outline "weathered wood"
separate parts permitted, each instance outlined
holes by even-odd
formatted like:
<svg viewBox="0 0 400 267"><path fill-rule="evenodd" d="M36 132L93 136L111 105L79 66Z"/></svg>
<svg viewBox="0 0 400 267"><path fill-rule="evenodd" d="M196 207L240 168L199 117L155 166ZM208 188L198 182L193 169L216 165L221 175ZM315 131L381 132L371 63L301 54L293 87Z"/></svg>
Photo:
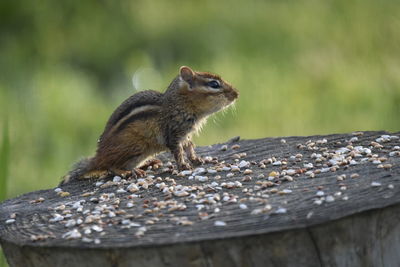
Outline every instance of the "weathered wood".
<svg viewBox="0 0 400 267"><path fill-rule="evenodd" d="M258 162L248 168L253 171L251 180L242 181L246 167L232 177L226 177L227 171L208 175L208 181L204 182L157 171L155 177L160 176L166 184L173 185L166 177L174 178L177 185L187 186L200 185L191 195L180 197L162 192L155 184L135 192L140 198L128 199L129 192L116 193L119 188L126 188L133 180L105 188L96 187L93 181L77 182L61 187L71 196L61 197L52 190L32 192L0 204L0 241L10 266L163 266L397 266L400 261L400 170L400 157L396 146L400 146L399 133L390 134L393 138L370 144L387 132L365 132L354 140L352 134L304 137L272 138L239 141L240 148L232 151L230 142L227 151L220 151L222 144L198 148L199 153L203 156L217 156L220 162L234 163L232 156L238 153L248 153L242 160ZM342 163L335 172L328 168L329 156L316 160L323 152L333 154L352 157L356 161L351 164ZM187 206L181 210L168 210L171 206L154 211L154 203L167 197ZM49 223L56 213L63 214L53 209L63 204L71 211L71 218ZM101 221L84 222L88 215L85 210L92 212L104 204ZM258 165L261 160L274 157L279 161L287 161L287 165L266 164L265 170ZM355 146L372 149L370 155L363 154L359 157L351 153ZM202 190L207 194L220 194L220 199L213 196L214 202L194 203L208 197L201 195ZM99 203L89 200L103 194L115 193L114 197ZM313 163L312 171L320 170L313 179L304 171L305 163ZM63 234L76 228L82 236L68 240ZM127 217L134 222L146 227L146 232L135 225L128 229L124 229ZM102 226L103 231L84 234L84 228L95 225ZM268 174L274 170L282 174L270 184L266 184ZM220 185L241 180L242 187L228 189ZM69 227L64 226L71 219L83 218L83 223ZM292 181L281 173L289 170L296 170ZM82 205L82 211L71 206L79 200L86 200ZM17 213L14 223L5 224L12 213ZM299 153L303 155L301 162L289 157ZM166 163L170 154L164 154L159 156ZM343 174L347 177L342 181L337 181L337 176ZM215 226L215 221L225 222L226 226ZM309 140L319 143L302 147ZM40 203L30 203L40 197L45 200ZM365 158L372 159L376 153L375 162L361 160ZM129 200L135 205L130 208L125 207ZM81 196L86 192L94 192L93 196ZM247 209L240 208L239 203L246 204ZM351 144L349 152L342 149ZM229 194L230 200L223 198L225 193ZM353 174L358 174L358 178L349 178ZM206 220L201 212L208 212ZM96 240L101 243L83 242ZM232 196L237 196L236 203ZM204 167L214 166L210 163ZM378 158L383 162L379 165ZM264 174L264 178L258 176Z"/></svg>

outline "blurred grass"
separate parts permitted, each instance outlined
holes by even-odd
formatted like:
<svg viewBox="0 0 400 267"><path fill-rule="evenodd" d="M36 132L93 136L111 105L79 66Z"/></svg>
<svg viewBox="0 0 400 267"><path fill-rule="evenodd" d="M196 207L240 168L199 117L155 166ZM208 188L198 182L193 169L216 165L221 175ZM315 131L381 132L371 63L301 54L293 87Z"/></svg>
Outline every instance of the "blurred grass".
<svg viewBox="0 0 400 267"><path fill-rule="evenodd" d="M2 137L0 145L0 201L4 201L7 197L7 182L9 165L10 155L10 148L8 130L8 123L7 119L6 119L3 126L3 130ZM1 246L0 248L0 267L3 267L8 266L2 251Z"/></svg>
<svg viewBox="0 0 400 267"><path fill-rule="evenodd" d="M9 117L12 156L9 167L8 196L12 197L25 192L57 185L60 178L79 157L89 155L95 151L96 141L112 111L127 97L137 90L148 89L164 90L176 73L180 65L188 65L197 70L216 72L236 86L241 94L235 108L212 118L195 141L201 145L222 142L233 136L240 135L245 139L273 136L324 134L360 130L378 130L399 131L400 122L400 6L396 1L386 0L323 1L311 0L289 1L146 1L70 1L58 2L44 0L39 3L34 2L2 1L0 7L0 106ZM5 118L0 115L0 125Z"/></svg>

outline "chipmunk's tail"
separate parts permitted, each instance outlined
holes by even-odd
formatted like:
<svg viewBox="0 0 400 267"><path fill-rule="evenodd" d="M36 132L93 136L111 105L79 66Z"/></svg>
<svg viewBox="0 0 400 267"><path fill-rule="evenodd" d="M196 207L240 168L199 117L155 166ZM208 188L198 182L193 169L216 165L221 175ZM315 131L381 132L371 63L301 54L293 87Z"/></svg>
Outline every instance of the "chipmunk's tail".
<svg viewBox="0 0 400 267"><path fill-rule="evenodd" d="M60 181L60 185L62 185L70 182L71 181L76 180L82 178L84 174L90 171L90 167L93 157L87 157L89 158L84 158L74 164L72 169L63 177L61 183Z"/></svg>

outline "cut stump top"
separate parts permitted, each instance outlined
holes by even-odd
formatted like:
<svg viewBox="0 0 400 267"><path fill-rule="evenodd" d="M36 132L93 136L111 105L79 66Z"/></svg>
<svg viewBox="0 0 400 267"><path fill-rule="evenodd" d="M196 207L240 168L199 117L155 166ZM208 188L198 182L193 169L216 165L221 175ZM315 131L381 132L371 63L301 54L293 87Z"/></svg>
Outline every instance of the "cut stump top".
<svg viewBox="0 0 400 267"><path fill-rule="evenodd" d="M220 164L215 174L217 164L210 162L201 167L206 170L197 169L198 174L181 176L167 171L170 154L166 153L159 156L165 165L154 172L150 171L145 179L108 179L100 185L99 181L79 181L62 186L58 193L53 189L32 192L0 203L0 240L24 246L93 248L141 247L240 237L306 227L330 221L371 209L377 209L400 203L400 133L374 132L347 133L321 136L271 138L238 141L232 140L226 143L203 147L196 149L201 156L216 157L227 166L237 165L232 169L224 168ZM227 149L222 149L225 144Z"/></svg>

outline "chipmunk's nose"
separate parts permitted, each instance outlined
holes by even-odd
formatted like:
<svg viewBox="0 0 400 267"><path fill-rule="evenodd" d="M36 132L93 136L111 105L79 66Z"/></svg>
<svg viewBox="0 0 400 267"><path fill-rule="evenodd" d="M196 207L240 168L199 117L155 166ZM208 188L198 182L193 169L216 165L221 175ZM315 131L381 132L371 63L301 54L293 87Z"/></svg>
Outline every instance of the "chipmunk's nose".
<svg viewBox="0 0 400 267"><path fill-rule="evenodd" d="M238 98L239 94L239 93L236 89L232 88L230 89L233 89L229 91L227 95L228 100L232 101Z"/></svg>

